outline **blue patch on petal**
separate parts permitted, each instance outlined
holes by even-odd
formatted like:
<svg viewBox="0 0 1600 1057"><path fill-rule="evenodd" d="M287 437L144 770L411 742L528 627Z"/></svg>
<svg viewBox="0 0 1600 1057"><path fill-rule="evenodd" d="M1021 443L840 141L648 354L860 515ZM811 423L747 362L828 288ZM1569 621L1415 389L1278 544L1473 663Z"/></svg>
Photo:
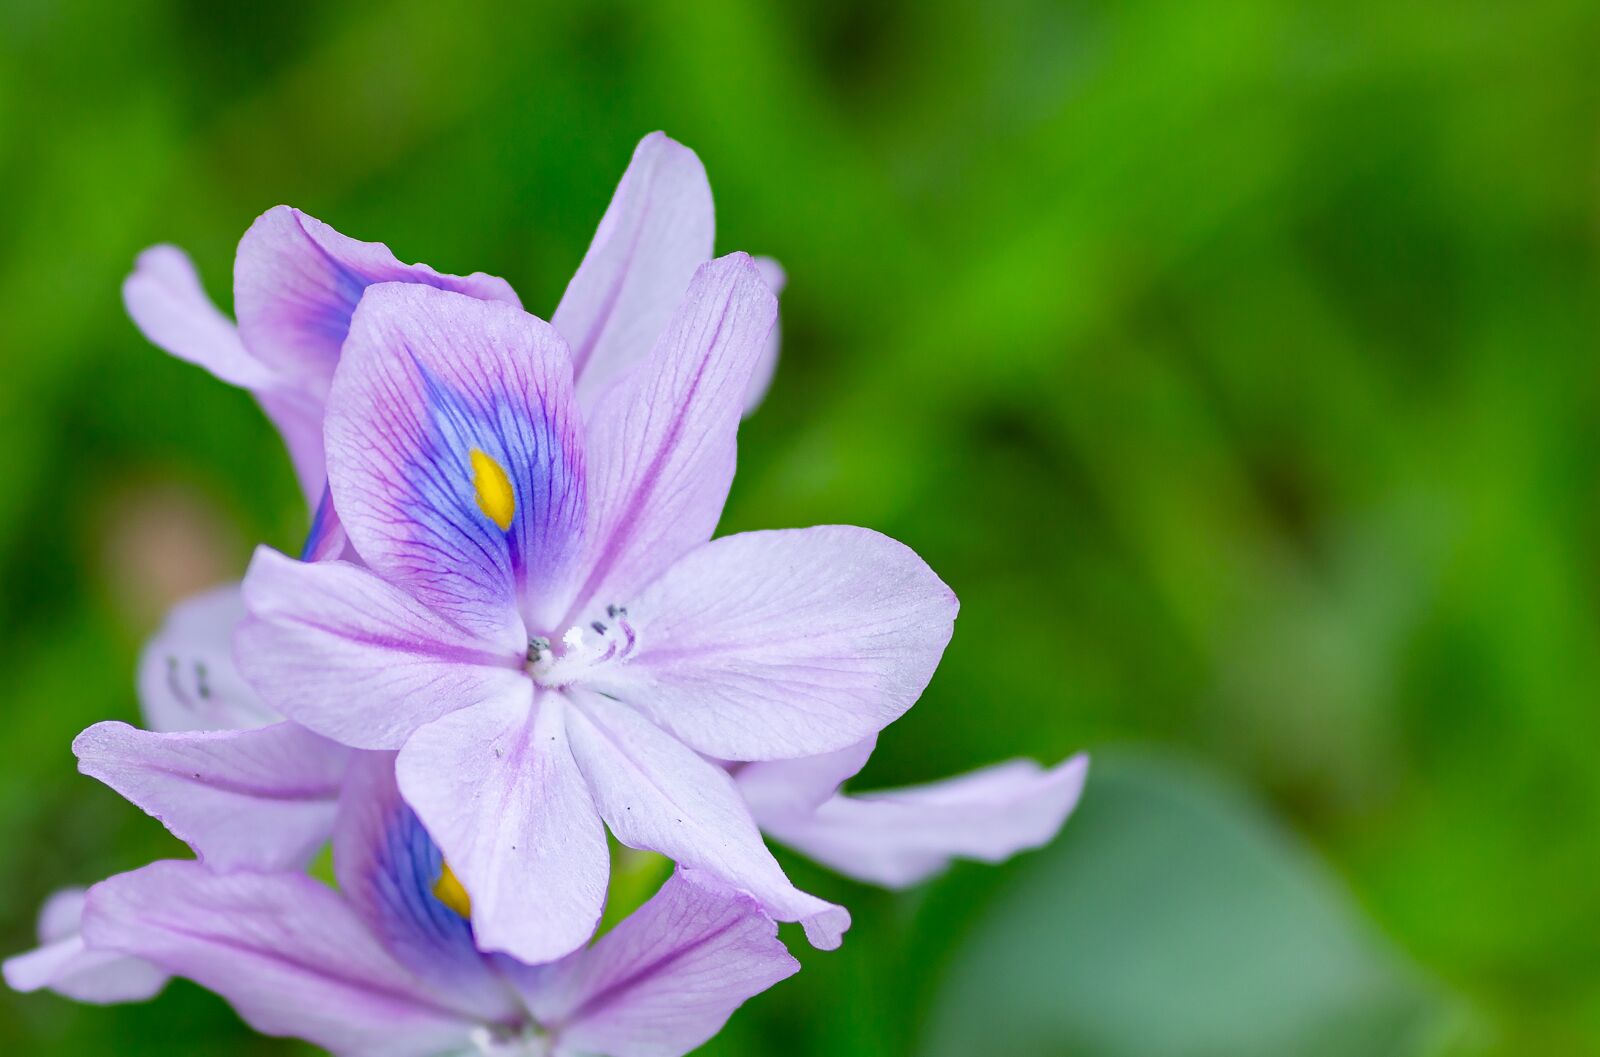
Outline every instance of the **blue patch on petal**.
<svg viewBox="0 0 1600 1057"><path fill-rule="evenodd" d="M372 285L372 281L350 270L332 257L327 257L331 272L332 288L326 301L315 306L305 323L306 328L323 337L336 349L348 335L353 314L367 286ZM318 245L318 250L326 254Z"/></svg>
<svg viewBox="0 0 1600 1057"><path fill-rule="evenodd" d="M477 950L470 922L433 894L443 868L440 851L401 795L395 781L392 755L362 752L352 762L342 797L334 837L334 872L347 899L387 950L445 1001L491 1019L504 1015L505 991L491 967L491 961Z"/></svg>
<svg viewBox="0 0 1600 1057"><path fill-rule="evenodd" d="M393 815L375 859L376 875L371 878L370 898L391 939L405 946L408 954L420 955L426 964L439 965L465 958L477 964L482 959L475 946L470 922L437 898L432 891L443 870L442 855L412 810L403 806Z"/></svg>
<svg viewBox="0 0 1600 1057"><path fill-rule="evenodd" d="M532 416L524 406L498 387L502 379L489 380L490 392L463 394L416 362L432 429L427 449L408 465L408 482L418 502L411 516L460 540L468 564L491 564L508 585L524 585L540 571L557 569L569 559L577 543L573 462L551 415L536 405ZM507 476L513 500L509 527L502 529L482 505L471 456L474 450L490 457Z"/></svg>

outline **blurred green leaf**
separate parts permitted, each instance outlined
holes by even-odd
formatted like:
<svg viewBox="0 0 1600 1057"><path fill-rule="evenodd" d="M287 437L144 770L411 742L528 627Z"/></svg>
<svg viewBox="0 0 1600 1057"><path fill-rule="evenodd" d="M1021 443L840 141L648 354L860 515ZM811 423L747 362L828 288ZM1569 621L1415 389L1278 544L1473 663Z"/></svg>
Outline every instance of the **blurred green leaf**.
<svg viewBox="0 0 1600 1057"><path fill-rule="evenodd" d="M937 996L926 1036L926 1057L966 1057L984 1052L1019 1057L1334 1057L1407 1057L1434 1052L1452 1006L1438 989L1425 981L1361 920L1346 894L1305 847L1247 798L1188 765L1158 759L1114 757L1096 761L1084 803L1062 839L1032 861L995 898L955 957Z"/></svg>

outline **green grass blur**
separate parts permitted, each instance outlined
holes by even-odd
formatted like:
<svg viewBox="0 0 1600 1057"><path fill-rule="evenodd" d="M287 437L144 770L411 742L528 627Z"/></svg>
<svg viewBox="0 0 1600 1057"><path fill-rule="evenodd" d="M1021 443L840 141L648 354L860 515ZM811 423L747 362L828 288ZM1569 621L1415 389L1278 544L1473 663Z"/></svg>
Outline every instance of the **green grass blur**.
<svg viewBox="0 0 1600 1057"><path fill-rule="evenodd" d="M291 549L305 526L284 457L251 400L146 345L123 315L117 289L137 250L159 240L184 245L225 307L234 244L254 215L281 201L445 270L505 275L534 313L549 314L639 137L661 127L701 153L717 194L720 248L773 254L788 268L784 354L769 402L741 431L741 468L723 531L844 521L879 528L915 546L963 598L956 638L926 699L883 738L862 787L924 780L1011 755L1098 754L1083 810L1055 847L998 869L968 865L912 894L879 894L786 858L801 885L852 905L858 925L840 953L800 953L806 971L748 1005L708 1054L1145 1057L1600 1054L1600 371L1596 364L1600 9L1594 2L1073 2L562 5L284 2L257 10L190 0L5 0L0 5L0 552L0 948L28 947L36 906L49 891L180 852L159 826L74 770L69 740L90 721L133 716L136 648L174 597L238 575L257 540ZM304 1048L249 1035L220 1001L179 983L151 1005L95 1010L45 995L0 994L0 1054L287 1054Z"/></svg>

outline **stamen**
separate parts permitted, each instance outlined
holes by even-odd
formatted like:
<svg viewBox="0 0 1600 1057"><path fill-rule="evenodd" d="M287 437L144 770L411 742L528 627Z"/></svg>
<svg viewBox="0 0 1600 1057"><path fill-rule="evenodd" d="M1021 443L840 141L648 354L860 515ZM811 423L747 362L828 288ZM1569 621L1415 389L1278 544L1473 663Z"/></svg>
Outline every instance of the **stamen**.
<svg viewBox="0 0 1600 1057"><path fill-rule="evenodd" d="M608 605L607 612L614 615L615 625L610 626L596 619L585 626L572 626L562 635L560 647L553 647L547 638L540 636L530 639L527 655L528 673L539 686L556 689L570 685L583 679L586 673L606 663L627 661L638 645L637 632L626 619L626 608ZM599 637L599 641L591 641L590 632Z"/></svg>

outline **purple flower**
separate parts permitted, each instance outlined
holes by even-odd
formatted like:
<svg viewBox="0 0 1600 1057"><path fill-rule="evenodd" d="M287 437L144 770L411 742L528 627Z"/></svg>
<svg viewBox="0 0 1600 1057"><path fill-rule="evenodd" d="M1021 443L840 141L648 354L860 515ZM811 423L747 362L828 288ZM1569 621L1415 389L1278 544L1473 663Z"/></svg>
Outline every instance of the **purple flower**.
<svg viewBox="0 0 1600 1057"><path fill-rule="evenodd" d="M237 271L241 325L238 331L206 300L183 254L164 246L148 252L126 286L129 309L153 341L255 391L268 408L299 408L297 415L275 412L292 451L321 453L320 424L342 345L356 303L370 280L386 277L516 303L502 282L480 275L459 279L400 263L381 245L356 242L282 206L260 219L241 245ZM774 836L856 877L900 886L922 878L956 855L993 859L1049 838L1077 798L1074 760L1049 773L1021 761L949 783L862 797L836 795L838 783L858 769L874 744L870 736L856 745L819 756L735 766L737 790L749 804L729 814L747 837L746 813ZM154 723L153 731L190 727L256 727L233 734L162 734L106 723L86 731L77 744L83 770L105 780L165 823L210 864L272 866L300 861L325 832L341 762L329 743L292 724L267 727L278 716L255 701L260 714L247 723ZM552 320L567 341L575 366L574 413L595 426L597 405L640 368L712 245L713 215L705 172L692 152L658 133L642 140L582 263ZM194 664L161 670L146 664L140 680L170 690L195 681L195 691L165 696L177 713L206 709L195 672L206 671L213 695L253 699L218 646L231 622L219 613ZM345 549L342 528L318 471L307 476L309 498L321 497L306 555L325 558ZM578 648L554 641L544 659L546 682L559 681L611 646L578 620ZM744 411L755 406L770 379L776 350L775 325L745 382ZM806 896L792 911L812 914L813 933L829 944L845 918ZM605 682L639 669L588 670L597 691L618 696ZM769 287L778 290L784 278L773 262L756 261ZM261 822L246 829L226 824L234 811L248 811ZM856 761L841 772L833 756ZM780 902L796 895L782 882ZM670 688L659 709L674 705ZM774 881L764 860L758 873Z"/></svg>
<svg viewBox="0 0 1600 1057"><path fill-rule="evenodd" d="M908 709L928 682L951 632L956 599L913 552L880 534L847 526L745 534L708 542L733 476L735 434L750 374L762 356L776 305L750 259L737 255L704 265L648 359L610 388L584 426L576 420L565 344L548 324L506 307L404 284L371 288L356 313L328 405L330 485L355 548L370 569L339 562L302 564L262 550L244 583L249 619L235 641L243 674L285 715L330 738L364 749L399 749L399 784L471 893L480 942L535 962L560 955L583 940L598 917L607 880L603 819L620 840L718 875L757 897L775 918L802 921L818 945L835 946L849 919L843 910L793 889L771 856L728 774L705 759L774 759L835 751L868 737Z"/></svg>
<svg viewBox="0 0 1600 1057"><path fill-rule="evenodd" d="M338 892L297 872L212 872L194 863L162 862L105 881L91 890L83 934L94 948L124 953L195 981L225 997L252 1026L265 1033L301 1037L344 1057L400 1057L469 1052L532 1055L604 1054L613 1057L677 1057L710 1038L741 1003L799 968L776 938L776 925L749 899L680 871L654 898L593 945L552 964L532 966L480 950L465 916L464 897L432 841L396 791L391 754L361 755L344 790L334 841Z"/></svg>
<svg viewBox="0 0 1600 1057"><path fill-rule="evenodd" d="M294 725L259 730L282 720L241 681L232 663L232 631L243 613L236 589L223 588L176 609L168 626L147 649L139 674L148 731L110 722L90 728L74 743L83 771L106 782L159 819L212 865L276 866L301 860L326 837L340 759L329 743ZM378 281L410 282L516 305L517 297L502 280L480 274L459 278L399 262L384 245L351 240L315 219L284 205L261 216L241 241L235 269L238 328L209 302L186 255L164 245L144 252L123 290L130 313L151 341L254 393L282 432L315 513L304 556L335 557L345 549L344 533L326 490L322 434L327 395L353 310L366 286ZM598 392L637 363L669 318L696 267L710 257L713 233L711 193L703 168L693 152L657 132L642 140L557 315L585 352L587 392ZM776 290L784 280L775 263L763 262L764 274ZM769 378L776 351L774 338L757 369ZM232 825L232 814L248 809L252 825Z"/></svg>

